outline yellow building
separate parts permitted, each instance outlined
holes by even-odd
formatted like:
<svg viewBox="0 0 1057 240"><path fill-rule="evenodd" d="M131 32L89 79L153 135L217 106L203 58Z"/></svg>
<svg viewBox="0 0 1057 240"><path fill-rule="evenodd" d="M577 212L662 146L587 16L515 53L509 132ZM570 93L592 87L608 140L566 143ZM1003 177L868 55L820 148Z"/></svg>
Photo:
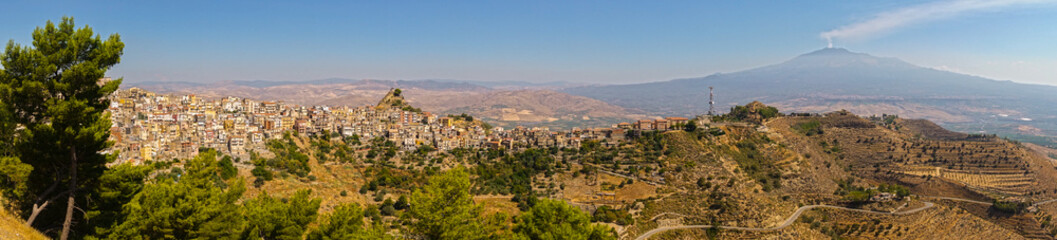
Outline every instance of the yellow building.
<svg viewBox="0 0 1057 240"><path fill-rule="evenodd" d="M153 159L152 154L153 156L153 150L151 147L147 146L140 147L141 157L144 161L152 161Z"/></svg>
<svg viewBox="0 0 1057 240"><path fill-rule="evenodd" d="M282 117L281 120L281 128L286 129L293 129L294 127L294 119L291 117Z"/></svg>
<svg viewBox="0 0 1057 240"><path fill-rule="evenodd" d="M440 117L439 120L442 126L449 127L450 127L453 125L454 121L455 120L449 117Z"/></svg>

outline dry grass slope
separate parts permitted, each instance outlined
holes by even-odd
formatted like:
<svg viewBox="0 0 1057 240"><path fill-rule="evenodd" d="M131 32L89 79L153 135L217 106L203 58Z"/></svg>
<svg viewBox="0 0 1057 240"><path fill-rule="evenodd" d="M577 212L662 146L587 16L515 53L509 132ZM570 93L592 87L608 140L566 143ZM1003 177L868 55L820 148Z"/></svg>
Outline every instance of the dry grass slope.
<svg viewBox="0 0 1057 240"><path fill-rule="evenodd" d="M34 229L25 225L25 222L18 218L8 213L6 210L0 209L0 239L9 240L19 240L28 239L35 240L40 239L49 239Z"/></svg>

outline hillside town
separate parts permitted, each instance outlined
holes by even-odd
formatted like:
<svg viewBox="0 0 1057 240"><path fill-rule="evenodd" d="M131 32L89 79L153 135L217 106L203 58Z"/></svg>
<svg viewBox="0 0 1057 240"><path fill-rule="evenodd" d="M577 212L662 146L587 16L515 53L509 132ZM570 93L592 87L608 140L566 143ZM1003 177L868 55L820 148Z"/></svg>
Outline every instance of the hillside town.
<svg viewBox="0 0 1057 240"><path fill-rule="evenodd" d="M407 106L403 101L400 89L391 90L377 105L356 107L302 106L273 101L264 101L235 97L216 99L204 99L191 95L174 95L158 94L138 88L117 90L111 97L109 110L112 119L111 138L115 143L111 151L119 153L116 163L139 163L190 158L197 154L200 148L211 148L237 156L247 156L251 151L258 152L268 151L264 143L270 139L279 139L287 130L310 136L322 134L363 139L381 138L394 142L401 150L412 151L424 145L443 151L459 148L501 148L514 150L530 148L569 147L580 146L581 142L594 140L606 145L616 145L628 135L641 131L662 131L681 128L690 120L683 117L670 117L662 119L639 120L632 123L622 123L606 128L575 128L568 131L553 131L545 127L517 127L510 129L489 126L466 115L440 115Z"/></svg>

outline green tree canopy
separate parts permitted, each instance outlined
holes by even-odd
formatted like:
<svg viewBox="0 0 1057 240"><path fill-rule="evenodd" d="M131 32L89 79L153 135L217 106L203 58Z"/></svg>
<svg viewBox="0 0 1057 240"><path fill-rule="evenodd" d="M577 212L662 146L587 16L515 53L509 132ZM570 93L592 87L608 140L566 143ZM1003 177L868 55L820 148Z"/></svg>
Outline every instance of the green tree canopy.
<svg viewBox="0 0 1057 240"><path fill-rule="evenodd" d="M77 29L72 18L65 17L58 25L48 21L44 27L38 27L32 34L32 46L23 46L10 40L0 58L3 68L0 72L0 101L6 109L0 115L10 114L9 119L20 127L13 140L18 158L33 169L26 182L27 194L16 191L7 191L30 215L28 223L32 225L38 219L48 223L63 222L61 238L67 239L72 222L82 222L84 214L74 214L75 205L83 206L91 200L77 192L95 188L109 158L101 152L111 145L108 140L111 121L105 111L109 103L105 98L119 87L121 80L101 82L107 70L119 63L124 45L116 33L104 41L87 26ZM65 211L43 211L64 196ZM5 165L11 165L12 159L5 159ZM17 168L16 174L25 168Z"/></svg>
<svg viewBox="0 0 1057 240"><path fill-rule="evenodd" d="M244 219L235 203L245 190L245 182L240 178L228 188L224 188L225 184L220 180L218 163L215 150L208 150L185 163L186 173L177 179L163 178L158 182L149 184L128 203L122 209L127 218L113 230L112 239L193 239L197 238L216 239L232 239L237 237L243 228Z"/></svg>
<svg viewBox="0 0 1057 240"><path fill-rule="evenodd" d="M470 193L470 183L469 176L465 169L460 167L429 178L428 184L413 192L410 199L411 205L406 213L412 221L410 228L410 235L426 239L497 239L500 228L495 217L485 217L481 215L482 207L474 202Z"/></svg>
<svg viewBox="0 0 1057 240"><path fill-rule="evenodd" d="M111 230L123 221L125 217L122 212L121 207L130 201L145 186L144 182L153 170L150 166L134 166L130 164L119 164L108 169L99 179L99 185L88 194L93 194L94 201L87 203L85 217L91 224L78 225L79 232L91 234L85 238L92 239L109 235Z"/></svg>
<svg viewBox="0 0 1057 240"><path fill-rule="evenodd" d="M365 226L364 221L364 211L356 202L344 205L340 205L331 213L323 218L318 227L309 233L307 239L312 240L354 240L393 239L393 237L387 235L381 225L376 223L369 226Z"/></svg>
<svg viewBox="0 0 1057 240"><path fill-rule="evenodd" d="M262 193L255 198L244 202L244 210L247 221L247 225L243 235L243 239L285 239L294 240L301 239L308 225L315 221L318 209L322 200L318 198L310 198L311 190L306 189L297 191L294 195L287 200L281 200L270 196L266 193Z"/></svg>
<svg viewBox="0 0 1057 240"><path fill-rule="evenodd" d="M518 222L514 228L514 232L523 237L534 240L550 240L557 239L580 240L590 240L615 239L611 228L598 224L592 224L589 216L581 210L558 200L540 199L535 206L517 218Z"/></svg>

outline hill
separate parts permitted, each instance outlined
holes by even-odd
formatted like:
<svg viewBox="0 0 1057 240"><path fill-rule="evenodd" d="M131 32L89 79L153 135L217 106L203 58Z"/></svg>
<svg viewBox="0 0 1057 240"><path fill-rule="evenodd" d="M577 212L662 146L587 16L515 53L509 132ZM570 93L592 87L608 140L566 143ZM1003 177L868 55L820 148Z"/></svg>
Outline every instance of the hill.
<svg viewBox="0 0 1057 240"><path fill-rule="evenodd" d="M1040 156L1027 147L991 136L950 132L928 121L893 118L862 118L842 111L819 116L789 116L770 119L759 125L736 122L716 122L707 127L707 136L679 131L664 133L661 138L664 154L658 167L662 168L666 186L657 191L670 193L647 201L636 217L637 224L626 228L631 237L662 226L671 229L653 237L659 239L690 239L714 236L722 238L873 238L886 239L955 238L1052 238L1053 228L1046 219L1055 213L1052 206L1040 204L1038 212L1011 214L1000 212L989 203L995 200L1043 203L1057 196L1057 173L1052 162ZM689 226L715 225L765 229L782 223L797 207L813 204L844 206L889 213L935 205L918 213L894 216L833 209L808 211L787 228L768 231L710 231L708 227L696 227L703 230L677 230ZM902 200L854 200L856 192L882 191L886 185L906 186L915 197ZM619 168L642 169L622 164L632 162L619 157L613 161L622 163ZM614 172L635 176L619 169Z"/></svg>
<svg viewBox="0 0 1057 240"><path fill-rule="evenodd" d="M372 80L326 79L302 82L237 81L210 84L190 83L141 83L130 85L159 93L182 94L193 94L201 98L214 99L230 96L261 100L274 100L301 105L354 106L375 105L392 89L403 89L407 93L403 97L407 102L426 111L442 114L467 114L482 117L494 126L511 127L520 125L549 127L556 129L570 129L574 127L607 127L617 123L651 117L638 110L630 110L593 99L545 89L548 84L567 84L563 83L552 83L536 85L515 82L506 84L492 83L497 89L452 80L395 81Z"/></svg>
<svg viewBox="0 0 1057 240"><path fill-rule="evenodd" d="M994 133L1053 146L1057 144L1057 114L1048 107L1057 101L1057 87L1000 81L916 66L894 58L882 58L838 48L827 48L798 56L782 63L734 73L716 74L706 77L627 85L589 86L564 89L563 92L593 98L630 109L638 109L659 115L693 115L707 112L708 86L715 86L717 110L722 111L737 104L757 100L792 112L827 112L845 109L860 115L892 114L910 118L925 118L956 131Z"/></svg>
<svg viewBox="0 0 1057 240"><path fill-rule="evenodd" d="M207 202L238 203L235 218L259 222L258 214L283 214L275 211L249 212L263 200L276 196L275 204L313 200L318 208L305 209L302 226L325 225L316 215L338 212L352 202L367 208L348 221L384 228L393 236L422 235L423 213L414 211L423 199L461 199L471 211L459 215L479 219L497 234L505 234L544 202L558 200L585 222L609 225L620 239L787 238L839 238L918 239L926 238L1053 239L1057 229L1051 222L1057 206L1057 172L1053 162L1027 145L986 134L952 132L930 121L889 116L861 117L844 110L825 114L780 114L778 109L755 101L719 116L694 118L693 127L653 125L662 130L649 130L650 126L560 132L530 129L483 132L477 117L462 115L428 125L428 120L389 121L394 114L405 115L425 103L450 99L413 99L417 91L392 89L364 110L397 110L374 115L385 119L362 121L352 126L382 127L387 134L356 135L313 129L279 131L275 137L248 144L254 151L243 157L224 157L207 148L199 148L194 159L153 162L144 190L187 183L211 192L232 189L231 200ZM566 94L535 90L464 94L482 99L498 99L516 104L504 107L563 106ZM195 194L184 196L129 188L154 197L136 197L122 209L133 209L143 199L167 198L175 202L195 202ZM468 144L460 145L402 137L399 133L417 129L418 135L445 134ZM438 177L450 174L460 188L422 194ZM465 103L465 107L497 108L494 103L476 100ZM597 104L597 100L575 97L582 105ZM136 228L142 224L125 222L119 226ZM253 231L235 226L233 231ZM142 211L128 216L146 216Z"/></svg>

